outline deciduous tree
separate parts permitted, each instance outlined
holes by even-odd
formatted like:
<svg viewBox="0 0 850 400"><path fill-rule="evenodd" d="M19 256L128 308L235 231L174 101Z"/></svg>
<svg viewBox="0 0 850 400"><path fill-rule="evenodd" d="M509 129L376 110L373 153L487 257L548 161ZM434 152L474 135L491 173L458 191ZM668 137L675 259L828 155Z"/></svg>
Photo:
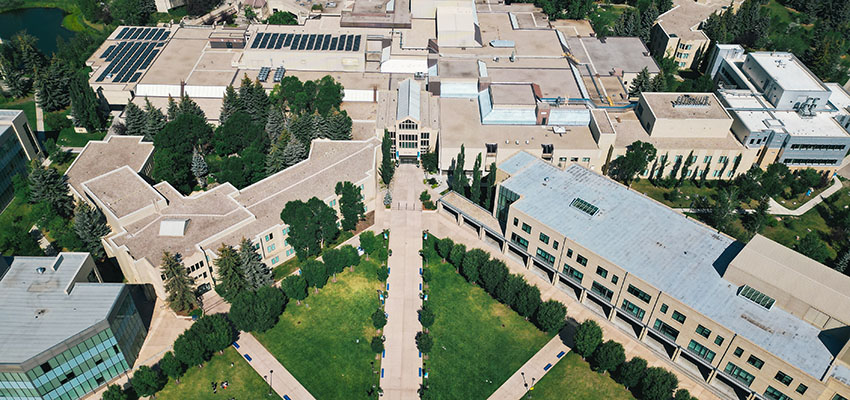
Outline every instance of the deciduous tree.
<svg viewBox="0 0 850 400"><path fill-rule="evenodd" d="M526 283L522 289L517 294L516 300L512 306L519 314L527 319L531 318L535 314L541 303L540 292L536 286Z"/></svg>
<svg viewBox="0 0 850 400"><path fill-rule="evenodd" d="M365 218L365 206L362 200L361 189L350 182L337 182L335 189L335 194L340 196L339 203L340 211L342 215L341 225L343 230L351 231L355 229L358 222Z"/></svg>
<svg viewBox="0 0 850 400"><path fill-rule="evenodd" d="M289 228L289 242L294 248L299 259L304 260L311 256L318 255L323 245L332 242L339 235L339 230L336 224L337 219L336 212L325 203L314 196L306 202L300 201L289 201L281 212L281 219Z"/></svg>
<svg viewBox="0 0 850 400"><path fill-rule="evenodd" d="M170 378L175 380L179 385L179 378L182 376L186 369L186 365L179 360L175 357L173 351L169 351L164 354L162 358L159 362L159 365L164 374Z"/></svg>
<svg viewBox="0 0 850 400"><path fill-rule="evenodd" d="M666 400L670 398L678 385L678 379L674 374L660 367L650 367L645 372L637 389L640 398L644 400Z"/></svg>
<svg viewBox="0 0 850 400"><path fill-rule="evenodd" d="M639 357L634 357L622 364L618 367L613 375L613 378L628 389L636 388L642 379L647 367L647 361Z"/></svg>
<svg viewBox="0 0 850 400"><path fill-rule="evenodd" d="M565 322L567 309L563 304L555 300L551 299L540 304L535 315L535 323L541 330L552 333L560 330L564 326Z"/></svg>
<svg viewBox="0 0 850 400"><path fill-rule="evenodd" d="M325 264L317 260L308 260L301 264L301 274L304 276L308 286L315 288L315 293L327 283L328 277L328 273Z"/></svg>
<svg viewBox="0 0 850 400"><path fill-rule="evenodd" d="M476 283L480 276L480 269L489 259L489 255L484 251L480 249L472 249L465 254L462 263L461 272L468 281L472 283Z"/></svg>
<svg viewBox="0 0 850 400"><path fill-rule="evenodd" d="M593 320L587 319L577 328L574 338L575 344L575 351L584 358L587 359L596 349L602 342L602 331L600 326Z"/></svg>
<svg viewBox="0 0 850 400"><path fill-rule="evenodd" d="M158 370L152 369L151 367L143 365L133 373L132 385L137 395L141 397L146 397L155 395L160 390L164 387L167 382L167 378Z"/></svg>
<svg viewBox="0 0 850 400"><path fill-rule="evenodd" d="M299 275L290 275L281 282L281 287L288 298L295 299L297 304L300 305L300 301L307 297L307 283L303 276Z"/></svg>
<svg viewBox="0 0 850 400"><path fill-rule="evenodd" d="M277 322L279 317L283 311L287 301L287 298L282 289L272 286L264 286L255 291L245 291L237 295L231 306L229 315L235 326L238 330L250 332L264 332L273 327Z"/></svg>
<svg viewBox="0 0 850 400"><path fill-rule="evenodd" d="M625 362L624 348L621 344L612 340L608 340L597 347L590 357L590 363L592 368L596 371L603 373L613 371Z"/></svg>

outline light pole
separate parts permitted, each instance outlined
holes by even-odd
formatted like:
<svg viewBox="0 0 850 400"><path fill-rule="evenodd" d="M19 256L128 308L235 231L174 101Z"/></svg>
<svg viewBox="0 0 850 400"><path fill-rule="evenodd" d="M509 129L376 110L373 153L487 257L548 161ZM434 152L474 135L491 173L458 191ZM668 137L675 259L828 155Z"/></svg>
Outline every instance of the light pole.
<svg viewBox="0 0 850 400"><path fill-rule="evenodd" d="M525 388L526 388L527 390L528 386L527 382L525 378L524 372L521 372L521 375L523 379L523 383Z"/></svg>
<svg viewBox="0 0 850 400"><path fill-rule="evenodd" d="M271 396L272 389L273 375L273 370L270 370L269 373L269 391L268 395Z"/></svg>

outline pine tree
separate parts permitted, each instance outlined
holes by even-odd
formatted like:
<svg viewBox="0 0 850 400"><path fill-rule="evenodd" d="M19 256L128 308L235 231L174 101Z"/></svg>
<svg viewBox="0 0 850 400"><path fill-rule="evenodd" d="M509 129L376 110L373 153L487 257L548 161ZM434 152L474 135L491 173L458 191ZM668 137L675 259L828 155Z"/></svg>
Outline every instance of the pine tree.
<svg viewBox="0 0 850 400"><path fill-rule="evenodd" d="M173 255L166 251L162 254L161 267L162 272L165 277L164 285L167 295L166 301L173 310L178 312L183 311L187 311L197 306L197 300L194 293L194 282L193 278L189 276L178 255Z"/></svg>
<svg viewBox="0 0 850 400"><path fill-rule="evenodd" d="M205 115L201 108L187 95L184 94L180 101L179 106L179 114L187 114L196 115L202 118L206 119Z"/></svg>
<svg viewBox="0 0 850 400"><path fill-rule="evenodd" d="M284 168L294 165L303 160L307 158L308 152L298 139L293 137L288 142L283 152L283 162Z"/></svg>
<svg viewBox="0 0 850 400"><path fill-rule="evenodd" d="M248 282L246 282L241 265L241 260L238 253L233 247L222 244L218 251L219 256L214 262L216 269L217 283L215 289L218 294L227 301L232 303L237 295L248 288Z"/></svg>
<svg viewBox="0 0 850 400"><path fill-rule="evenodd" d="M145 141L152 142L157 134L165 127L166 122L163 113L157 108L152 105L150 101L146 97L145 114L145 124L142 133Z"/></svg>
<svg viewBox="0 0 850 400"><path fill-rule="evenodd" d="M220 124L224 124L231 115L236 112L240 110L239 98L235 90L232 85L228 85L226 88L222 103L220 115L219 120Z"/></svg>
<svg viewBox="0 0 850 400"><path fill-rule="evenodd" d="M68 193L67 176L60 175L56 169L52 168L46 168L40 165L35 165L29 175L29 185L30 189L29 200L32 203L38 203L44 201L50 204L54 212L64 217L69 217L73 214L74 206L73 200Z"/></svg>
<svg viewBox="0 0 850 400"><path fill-rule="evenodd" d="M325 117L320 114L316 113L311 116L311 124L310 128L311 136L311 141L318 138L329 138L329 129L327 121Z"/></svg>
<svg viewBox="0 0 850 400"><path fill-rule="evenodd" d="M379 173L382 181L385 185L389 186L395 171L395 166L391 150L392 142L389 132L385 130L381 145L382 157Z"/></svg>
<svg viewBox="0 0 850 400"><path fill-rule="evenodd" d="M251 95L247 102L248 106L248 111L251 116L254 123L260 126L265 126L267 122L270 103L267 93L260 82L255 80L250 91Z"/></svg>
<svg viewBox="0 0 850 400"><path fill-rule="evenodd" d="M284 130L286 126L286 119L281 109L277 106L271 106L271 109L268 114L268 118L265 127L265 131L269 139L269 143L276 143L281 134Z"/></svg>
<svg viewBox="0 0 850 400"><path fill-rule="evenodd" d="M650 76L647 67L644 67L632 80L630 89L629 90L629 96L638 96L641 92L648 91L650 87Z"/></svg>
<svg viewBox="0 0 850 400"><path fill-rule="evenodd" d="M490 168L490 170L487 176L487 186L486 184L487 191L481 195L486 196L482 203L487 210L492 210L492 202L495 196L495 190L496 174L497 168L495 162L492 162Z"/></svg>
<svg viewBox="0 0 850 400"><path fill-rule="evenodd" d="M177 102L170 96L168 97L167 114L167 119L169 122L175 120L180 113L179 106Z"/></svg>
<svg viewBox="0 0 850 400"><path fill-rule="evenodd" d="M77 126L81 126L92 132L98 130L102 129L105 119L105 115L96 95L88 83L88 75L83 71L78 71L71 80L70 86L71 102L71 113Z"/></svg>
<svg viewBox="0 0 850 400"><path fill-rule="evenodd" d="M850 265L850 250L846 250L837 260L835 264L834 269L839 272L844 273L847 269L849 263Z"/></svg>
<svg viewBox="0 0 850 400"><path fill-rule="evenodd" d="M648 7L641 12L640 19L640 23L639 36L644 43L649 43L650 39L650 35L651 29L654 24L659 14L659 10L653 1Z"/></svg>
<svg viewBox="0 0 850 400"><path fill-rule="evenodd" d="M481 204L481 182L482 178L481 165L481 153L479 153L476 158L473 169L473 173L471 185L470 190L470 194L469 199L473 202L477 204Z"/></svg>
<svg viewBox="0 0 850 400"><path fill-rule="evenodd" d="M85 202L80 202L75 211L74 222L73 226L76 234L84 244L84 250L92 254L92 256L99 259L105 256L104 250L101 242L101 238L109 234L111 231L107 224L106 218L100 209L91 207Z"/></svg>
<svg viewBox="0 0 850 400"><path fill-rule="evenodd" d="M70 77L72 76L66 64L59 57L54 56L47 68L41 70L37 76L35 81L36 85L36 98L41 108L48 112L56 111L66 108L70 103Z"/></svg>
<svg viewBox="0 0 850 400"><path fill-rule="evenodd" d="M280 171L287 167L285 152L288 142L288 135L279 137L277 141L272 146L267 156L265 161L266 175L271 175Z"/></svg>
<svg viewBox="0 0 850 400"><path fill-rule="evenodd" d="M662 71L652 78L650 82L650 86L649 90L653 92L664 92L668 90L667 78L665 73Z"/></svg>
<svg viewBox="0 0 850 400"><path fill-rule="evenodd" d="M240 244L240 248L238 254L240 261L240 265L242 273L249 288L255 290L263 286L269 286L274 282L271 270L263 263L259 254L257 253L252 244L248 239L243 238Z"/></svg>
<svg viewBox="0 0 850 400"><path fill-rule="evenodd" d="M206 185L206 180L204 179L208 173L208 166L206 162L203 157L199 154L197 150L194 150L193 155L191 169L193 174L200 184L205 187Z"/></svg>
<svg viewBox="0 0 850 400"><path fill-rule="evenodd" d="M328 125L329 137L334 140L351 140L352 136L351 132L352 130L352 121L345 111L333 112L328 117Z"/></svg>
<svg viewBox="0 0 850 400"><path fill-rule="evenodd" d="M465 190L469 183L466 176L465 169L465 147L462 143L461 147L460 152L457 157L453 174L451 182L452 182L451 189L465 196Z"/></svg>
<svg viewBox="0 0 850 400"><path fill-rule="evenodd" d="M126 106L124 114L125 115L126 135L139 136L143 135L143 131L145 126L145 112L135 104L130 101Z"/></svg>
<svg viewBox="0 0 850 400"><path fill-rule="evenodd" d="M619 17L614 26L614 32L615 36L638 36L640 29L641 21L639 11L635 9L629 8Z"/></svg>

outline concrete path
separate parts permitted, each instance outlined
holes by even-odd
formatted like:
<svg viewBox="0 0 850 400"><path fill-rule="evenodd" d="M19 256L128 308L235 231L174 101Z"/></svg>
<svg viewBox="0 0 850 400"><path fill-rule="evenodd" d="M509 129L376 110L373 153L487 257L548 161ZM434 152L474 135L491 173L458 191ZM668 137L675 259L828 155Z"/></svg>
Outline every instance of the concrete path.
<svg viewBox="0 0 850 400"><path fill-rule="evenodd" d="M45 130L44 119L44 113L40 106L39 106L37 102L36 102L35 106L36 116L36 131L39 132L44 132Z"/></svg>
<svg viewBox="0 0 850 400"><path fill-rule="evenodd" d="M293 400L315 399L280 363L266 348L249 333L245 332L240 332L239 340L236 342L238 346L237 350L260 376L269 377L273 389L280 397L285 399L287 397ZM244 357L247 353L248 357Z"/></svg>
<svg viewBox="0 0 850 400"><path fill-rule="evenodd" d="M833 183L830 187L797 208L793 210L788 209L777 202L772 197L770 200L770 214L777 215L788 215L799 216L810 210L819 204L824 200L842 188L843 184L837 176L832 177Z"/></svg>
<svg viewBox="0 0 850 400"><path fill-rule="evenodd" d="M535 383L539 382L546 373L572 349L565 344L566 331L554 337L541 349L518 370L487 399L492 400L514 400L522 398L525 394Z"/></svg>
<svg viewBox="0 0 850 400"><path fill-rule="evenodd" d="M415 343L415 336L422 328L418 320L418 311L422 303L420 297L422 281L419 272L421 261L419 254L421 249L422 219L421 205L417 201L415 182L421 182L421 171L411 165L403 165L396 171L393 208L387 217L391 222L389 245L392 254L387 262L390 272L387 283L389 294L384 307L388 317L383 333L386 338L385 345L385 356L382 362L382 373L380 385L387 400L418 398L417 391L422 380L421 375L422 360Z"/></svg>

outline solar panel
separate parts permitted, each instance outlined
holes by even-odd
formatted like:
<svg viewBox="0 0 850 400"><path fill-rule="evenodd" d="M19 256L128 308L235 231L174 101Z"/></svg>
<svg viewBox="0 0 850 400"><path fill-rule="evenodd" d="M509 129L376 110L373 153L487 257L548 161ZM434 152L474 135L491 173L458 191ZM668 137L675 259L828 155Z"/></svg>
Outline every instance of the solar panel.
<svg viewBox="0 0 850 400"><path fill-rule="evenodd" d="M146 35L150 30L150 28L139 28L138 32L139 32L137 39L140 40L144 40Z"/></svg>
<svg viewBox="0 0 850 400"><path fill-rule="evenodd" d="M122 39L129 29L130 28L124 27L119 33L116 37L116 39Z"/></svg>
<svg viewBox="0 0 850 400"><path fill-rule="evenodd" d="M321 50L327 50L330 43L331 37L331 35L325 35L324 40L322 45Z"/></svg>
<svg viewBox="0 0 850 400"><path fill-rule="evenodd" d="M113 82L120 82L125 81L125 76L130 70L134 62L139 55L144 51L145 45L141 42L134 42L133 47L129 53L124 57L123 57L119 66Z"/></svg>
<svg viewBox="0 0 850 400"><path fill-rule="evenodd" d="M331 40L329 50L335 50L338 42L338 38L337 37L333 37Z"/></svg>
<svg viewBox="0 0 850 400"><path fill-rule="evenodd" d="M133 27L130 27L125 35L123 39L127 40L131 39L131 37L135 31L137 29Z"/></svg>
<svg viewBox="0 0 850 400"><path fill-rule="evenodd" d="M108 57L108 56L116 46L114 45L110 45L104 52L100 57L100 58L104 58Z"/></svg>
<svg viewBox="0 0 850 400"><path fill-rule="evenodd" d="M360 46L361 38L362 35L357 35L354 40L353 49L353 51L359 51Z"/></svg>
<svg viewBox="0 0 850 400"><path fill-rule="evenodd" d="M291 50L297 50L300 41L302 36L301 34L295 34L291 46Z"/></svg>
<svg viewBox="0 0 850 400"><path fill-rule="evenodd" d="M142 31L142 29L140 28L133 28L132 34L130 38L130 39L135 40L138 38Z"/></svg>
<svg viewBox="0 0 850 400"><path fill-rule="evenodd" d="M317 35L317 36L315 44L312 50L317 50L317 51L321 49L322 44L324 40L325 35L321 34Z"/></svg>
<svg viewBox="0 0 850 400"><path fill-rule="evenodd" d="M315 34L311 34L309 37L308 46L307 44L306 50L312 50L316 43L316 39L317 35Z"/></svg>
<svg viewBox="0 0 850 400"><path fill-rule="evenodd" d="M151 29L147 34L145 37L145 40L151 40L154 34L158 33L158 29Z"/></svg>
<svg viewBox="0 0 850 400"><path fill-rule="evenodd" d="M276 49L281 49L285 36L285 34L281 33L278 37L274 47Z"/></svg>
<svg viewBox="0 0 850 400"><path fill-rule="evenodd" d="M345 46L345 51L349 51L352 49L353 39L354 35L348 35L347 38Z"/></svg>
<svg viewBox="0 0 850 400"><path fill-rule="evenodd" d="M258 33L256 37L254 39L253 43L251 44L251 48L256 48L258 47L260 42L264 35L263 33Z"/></svg>
<svg viewBox="0 0 850 400"><path fill-rule="evenodd" d="M348 35L341 35L339 40L338 45L336 49L338 51L344 50L345 43L347 38L348 38Z"/></svg>
<svg viewBox="0 0 850 400"><path fill-rule="evenodd" d="M166 30L165 34L160 38L160 40L164 40L169 36L170 32L171 31Z"/></svg>
<svg viewBox="0 0 850 400"><path fill-rule="evenodd" d="M292 34L286 34L285 40L283 44L284 49L285 48L288 48L290 45L294 37L294 35Z"/></svg>
<svg viewBox="0 0 850 400"><path fill-rule="evenodd" d="M281 82L283 75L284 77L285 72L285 68L283 67L278 67L275 71L273 78L274 83L275 82Z"/></svg>
<svg viewBox="0 0 850 400"><path fill-rule="evenodd" d="M298 47L298 50L304 50L308 42L309 37L307 36L309 35L302 35L302 37Z"/></svg>
<svg viewBox="0 0 850 400"><path fill-rule="evenodd" d="M156 44L156 47L162 47L164 44L164 42L160 42Z"/></svg>
<svg viewBox="0 0 850 400"><path fill-rule="evenodd" d="M157 29L151 39L152 40L157 42L164 31L164 29Z"/></svg>
<svg viewBox="0 0 850 400"><path fill-rule="evenodd" d="M141 72L136 72L129 81L130 82L137 82L141 75Z"/></svg>
<svg viewBox="0 0 850 400"><path fill-rule="evenodd" d="M270 34L265 34L259 46L259 48L263 49L266 48L268 41L270 37Z"/></svg>
<svg viewBox="0 0 850 400"><path fill-rule="evenodd" d="M270 72L270 67L262 67L258 75L257 79L261 82L265 82L267 79Z"/></svg>
<svg viewBox="0 0 850 400"><path fill-rule="evenodd" d="M146 60L145 60L139 68L140 69L147 69L152 61L155 57L158 54L159 50L153 50Z"/></svg>

